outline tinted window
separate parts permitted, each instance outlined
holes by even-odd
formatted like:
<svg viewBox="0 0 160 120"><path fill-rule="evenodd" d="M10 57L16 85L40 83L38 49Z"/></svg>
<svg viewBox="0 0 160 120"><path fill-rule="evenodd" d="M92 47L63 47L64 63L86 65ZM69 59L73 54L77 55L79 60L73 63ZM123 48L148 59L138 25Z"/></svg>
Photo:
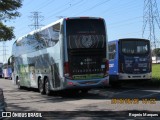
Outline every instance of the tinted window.
<svg viewBox="0 0 160 120"><path fill-rule="evenodd" d="M150 48L149 47L149 42L147 41L141 40L137 41L139 40L124 40L124 42L123 40L121 44L122 46L122 53L129 54L144 54L148 53Z"/></svg>
<svg viewBox="0 0 160 120"><path fill-rule="evenodd" d="M106 46L105 28L104 21L101 19L70 19L66 21L67 39L68 47L69 49L78 48L102 48Z"/></svg>
<svg viewBox="0 0 160 120"><path fill-rule="evenodd" d="M109 59L115 59L116 49L116 43L112 43L108 45L109 57Z"/></svg>
<svg viewBox="0 0 160 120"><path fill-rule="evenodd" d="M48 47L54 46L59 40L60 24L59 22L58 24L56 24L43 30L33 34L29 34L21 39L21 40L16 41L13 46L13 55L19 55L27 53L32 52L39 50L44 49Z"/></svg>

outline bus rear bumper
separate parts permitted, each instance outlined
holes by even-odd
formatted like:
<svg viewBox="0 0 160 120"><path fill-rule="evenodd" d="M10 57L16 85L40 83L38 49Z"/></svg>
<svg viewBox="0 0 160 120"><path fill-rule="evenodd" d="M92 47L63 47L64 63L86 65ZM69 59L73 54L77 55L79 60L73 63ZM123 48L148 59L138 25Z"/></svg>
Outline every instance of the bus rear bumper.
<svg viewBox="0 0 160 120"><path fill-rule="evenodd" d="M146 79L147 80L152 79L152 73L138 74L129 74L123 73L119 73L119 75L118 79L121 80L142 80Z"/></svg>
<svg viewBox="0 0 160 120"><path fill-rule="evenodd" d="M109 76L107 76L107 77L99 79L95 79L85 80L74 80L66 79L66 89L79 88L94 88L98 87L109 86Z"/></svg>

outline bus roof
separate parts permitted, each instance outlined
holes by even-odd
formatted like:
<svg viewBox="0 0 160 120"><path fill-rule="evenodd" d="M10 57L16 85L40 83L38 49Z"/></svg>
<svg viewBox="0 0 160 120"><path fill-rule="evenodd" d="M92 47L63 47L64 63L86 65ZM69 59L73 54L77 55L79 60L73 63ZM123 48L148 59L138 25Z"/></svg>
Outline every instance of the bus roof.
<svg viewBox="0 0 160 120"><path fill-rule="evenodd" d="M120 39L108 41L109 43L112 42L116 42L124 40L130 40L128 39L133 40L141 40L150 41L148 39L140 38L122 38Z"/></svg>
<svg viewBox="0 0 160 120"><path fill-rule="evenodd" d="M33 34L41 31L56 24L63 21L63 20L74 19L102 19L103 21L103 18L99 17L65 17L67 18L62 18L45 26L36 30L32 31L29 33L17 39L15 42L19 42L20 41L25 37L29 35L33 35Z"/></svg>
<svg viewBox="0 0 160 120"><path fill-rule="evenodd" d="M148 39L140 38L122 38L118 40L128 40L126 39L135 40L145 40L150 41Z"/></svg>

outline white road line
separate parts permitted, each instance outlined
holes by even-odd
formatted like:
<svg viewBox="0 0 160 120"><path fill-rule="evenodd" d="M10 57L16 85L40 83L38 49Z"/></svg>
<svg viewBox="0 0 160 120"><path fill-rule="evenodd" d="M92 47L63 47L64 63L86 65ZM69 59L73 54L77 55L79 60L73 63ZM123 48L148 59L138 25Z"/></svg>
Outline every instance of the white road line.
<svg viewBox="0 0 160 120"><path fill-rule="evenodd" d="M160 90L144 90L142 91L153 92L160 93Z"/></svg>
<svg viewBox="0 0 160 120"><path fill-rule="evenodd" d="M119 94L126 93L132 91L139 90L143 90L139 88L140 89L134 89L121 92L116 93L114 94Z"/></svg>
<svg viewBox="0 0 160 120"><path fill-rule="evenodd" d="M141 96L141 98L148 97L156 94L160 94L160 93L152 93L152 94Z"/></svg>

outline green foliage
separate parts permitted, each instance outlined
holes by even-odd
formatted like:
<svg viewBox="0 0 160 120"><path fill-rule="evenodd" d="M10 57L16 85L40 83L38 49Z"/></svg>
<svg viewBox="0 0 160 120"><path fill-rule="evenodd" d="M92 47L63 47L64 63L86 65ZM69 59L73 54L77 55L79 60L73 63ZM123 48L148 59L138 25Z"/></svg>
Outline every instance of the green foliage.
<svg viewBox="0 0 160 120"><path fill-rule="evenodd" d="M13 27L8 27L3 24L0 22L0 33L3 33L1 34L0 35L1 41L12 40L10 39L14 38L13 29Z"/></svg>
<svg viewBox="0 0 160 120"><path fill-rule="evenodd" d="M156 87L160 88L160 64L152 64L152 80L151 81L147 81L149 82L144 84L147 86L148 86L156 88Z"/></svg>
<svg viewBox="0 0 160 120"><path fill-rule="evenodd" d="M152 51L152 55L155 56L160 57L160 48L157 48Z"/></svg>
<svg viewBox="0 0 160 120"><path fill-rule="evenodd" d="M14 38L13 27L9 27L5 25L4 26L4 22L9 21L7 20L13 19L20 16L19 12L17 12L17 9L21 7L22 6L21 2L23 1L20 0L0 0L0 41L3 41L12 40L10 39Z"/></svg>

